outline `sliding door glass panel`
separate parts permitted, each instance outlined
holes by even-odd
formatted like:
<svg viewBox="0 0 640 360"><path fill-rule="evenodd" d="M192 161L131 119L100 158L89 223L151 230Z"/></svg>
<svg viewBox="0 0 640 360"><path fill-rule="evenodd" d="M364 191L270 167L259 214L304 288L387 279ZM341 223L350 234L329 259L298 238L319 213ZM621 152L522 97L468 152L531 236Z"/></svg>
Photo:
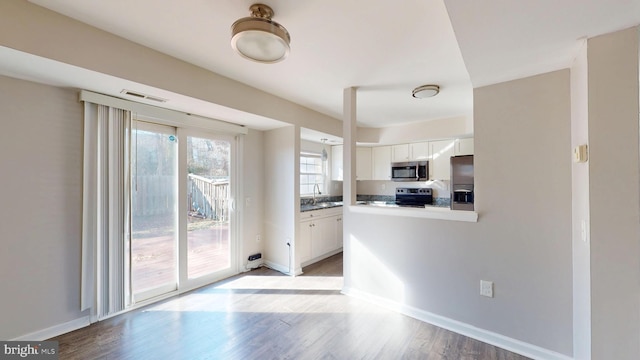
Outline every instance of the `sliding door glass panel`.
<svg viewBox="0 0 640 360"><path fill-rule="evenodd" d="M135 122L132 133L132 172L131 185L132 201L131 222L132 230L130 254L131 286L134 301L140 301L177 289L177 223L177 146L174 128L140 122Z"/></svg>
<svg viewBox="0 0 640 360"><path fill-rule="evenodd" d="M225 140L196 137L187 137L187 167L188 171L187 190L188 211L187 238L187 278L193 279L229 270L231 266L230 217L231 141Z"/></svg>

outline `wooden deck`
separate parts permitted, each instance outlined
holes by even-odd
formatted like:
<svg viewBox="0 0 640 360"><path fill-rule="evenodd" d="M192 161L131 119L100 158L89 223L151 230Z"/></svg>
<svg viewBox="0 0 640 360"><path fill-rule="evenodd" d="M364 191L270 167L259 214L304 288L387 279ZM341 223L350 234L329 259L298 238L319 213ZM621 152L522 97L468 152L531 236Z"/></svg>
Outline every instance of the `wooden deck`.
<svg viewBox="0 0 640 360"><path fill-rule="evenodd" d="M335 256L305 268L303 276L290 277L266 268L261 268L159 303L153 304L52 339L59 342L59 359L230 359L414 359L521 360L527 358L341 294L342 280L342 253Z"/></svg>
<svg viewBox="0 0 640 360"><path fill-rule="evenodd" d="M132 242L132 264L131 271L133 292L136 293L155 288L159 286L176 282L177 276L177 244L173 234L159 236L134 238ZM212 227L189 230L188 235L188 278L195 278L228 268L230 264L228 223L221 223Z"/></svg>

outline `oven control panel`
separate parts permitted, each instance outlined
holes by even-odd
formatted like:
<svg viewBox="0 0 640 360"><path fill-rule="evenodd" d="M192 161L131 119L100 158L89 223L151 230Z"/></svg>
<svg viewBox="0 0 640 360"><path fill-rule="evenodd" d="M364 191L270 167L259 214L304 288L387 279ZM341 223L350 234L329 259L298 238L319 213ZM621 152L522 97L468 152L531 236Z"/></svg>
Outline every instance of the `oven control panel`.
<svg viewBox="0 0 640 360"><path fill-rule="evenodd" d="M396 194L399 194L404 195L402 194L411 195L432 195L432 189L430 188L396 188Z"/></svg>

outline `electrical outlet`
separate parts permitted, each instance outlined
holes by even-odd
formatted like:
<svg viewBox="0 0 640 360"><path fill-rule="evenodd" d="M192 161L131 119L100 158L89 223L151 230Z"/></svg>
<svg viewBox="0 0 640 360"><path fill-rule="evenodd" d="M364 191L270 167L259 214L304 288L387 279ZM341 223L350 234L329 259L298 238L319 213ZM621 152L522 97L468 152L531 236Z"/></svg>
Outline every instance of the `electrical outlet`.
<svg viewBox="0 0 640 360"><path fill-rule="evenodd" d="M480 295L493 298L493 282L484 280L480 280Z"/></svg>
<svg viewBox="0 0 640 360"><path fill-rule="evenodd" d="M261 253L258 253L251 255L248 257L248 261L254 261L259 259L262 258Z"/></svg>

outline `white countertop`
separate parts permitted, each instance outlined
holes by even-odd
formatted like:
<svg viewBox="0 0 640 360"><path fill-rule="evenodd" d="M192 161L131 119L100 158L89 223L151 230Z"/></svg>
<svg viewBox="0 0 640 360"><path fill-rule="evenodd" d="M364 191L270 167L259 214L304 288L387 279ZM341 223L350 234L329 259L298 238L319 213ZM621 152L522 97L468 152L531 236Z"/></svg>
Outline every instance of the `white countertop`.
<svg viewBox="0 0 640 360"><path fill-rule="evenodd" d="M474 211L451 210L450 208L431 206L423 208L401 207L388 207L365 205L348 205L349 211L358 213L412 217L432 219L457 221L472 222L478 222L478 213Z"/></svg>

